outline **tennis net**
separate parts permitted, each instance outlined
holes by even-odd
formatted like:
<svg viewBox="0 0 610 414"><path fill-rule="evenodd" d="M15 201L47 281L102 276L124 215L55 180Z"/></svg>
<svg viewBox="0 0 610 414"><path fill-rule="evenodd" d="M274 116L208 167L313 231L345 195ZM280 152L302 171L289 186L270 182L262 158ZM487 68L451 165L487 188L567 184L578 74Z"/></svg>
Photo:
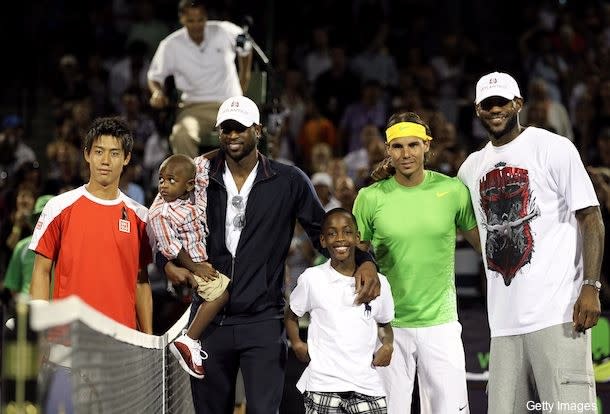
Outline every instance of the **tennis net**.
<svg viewBox="0 0 610 414"><path fill-rule="evenodd" d="M190 378L168 351L168 345L187 324L189 310L162 336L147 335L125 327L95 310L75 296L66 299L31 307L30 326L39 333L39 345L43 362L39 373L38 392L43 412L67 412L72 410L77 413L194 413L190 390Z"/></svg>

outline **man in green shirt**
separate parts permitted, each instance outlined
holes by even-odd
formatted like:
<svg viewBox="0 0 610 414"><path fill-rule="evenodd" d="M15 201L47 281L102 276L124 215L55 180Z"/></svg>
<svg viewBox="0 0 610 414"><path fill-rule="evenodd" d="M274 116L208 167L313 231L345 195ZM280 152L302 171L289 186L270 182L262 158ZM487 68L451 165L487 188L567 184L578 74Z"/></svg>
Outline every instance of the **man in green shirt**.
<svg viewBox="0 0 610 414"><path fill-rule="evenodd" d="M418 372L421 413L468 413L464 350L461 338L461 326L458 321L454 270L456 234L458 228L474 248L480 250L477 226L468 190L459 180L424 168L424 160L432 139L430 129L415 113L403 112L392 115L386 129L387 153L396 172L394 176L361 189L355 202L353 212L357 219L362 238L373 247L381 273L385 275L390 283L395 304L395 318L392 323L395 333L395 350L390 367L380 369L388 397L389 414L410 412L414 378Z"/></svg>
<svg viewBox="0 0 610 414"><path fill-rule="evenodd" d="M13 295L20 293L29 293L31 279L35 255L35 253L28 248L32 237L31 233L16 244L9 262L4 281L4 287L10 290ZM31 219L33 227L36 223L38 218L47 202L54 196L51 195L42 195L36 200Z"/></svg>

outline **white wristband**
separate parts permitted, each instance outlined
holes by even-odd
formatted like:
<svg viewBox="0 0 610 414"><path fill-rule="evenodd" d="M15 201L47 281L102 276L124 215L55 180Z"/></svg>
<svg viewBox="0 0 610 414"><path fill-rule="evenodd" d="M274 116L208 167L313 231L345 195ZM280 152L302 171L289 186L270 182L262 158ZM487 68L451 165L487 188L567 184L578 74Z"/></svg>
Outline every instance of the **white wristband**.
<svg viewBox="0 0 610 414"><path fill-rule="evenodd" d="M49 303L49 301L48 300L40 299L33 299L29 301L28 304L32 306L36 306L45 305Z"/></svg>

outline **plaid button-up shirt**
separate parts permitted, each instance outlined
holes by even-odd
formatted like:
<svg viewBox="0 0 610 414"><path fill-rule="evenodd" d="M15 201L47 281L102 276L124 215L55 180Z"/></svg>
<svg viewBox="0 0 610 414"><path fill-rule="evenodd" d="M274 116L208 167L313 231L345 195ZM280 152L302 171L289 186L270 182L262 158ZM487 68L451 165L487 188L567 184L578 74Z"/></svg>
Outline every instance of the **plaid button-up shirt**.
<svg viewBox="0 0 610 414"><path fill-rule="evenodd" d="M196 166L195 188L189 199L180 199L170 202L165 202L158 194L150 208L148 225L156 241L155 246L167 259L171 260L175 259L182 248L186 251L194 262L201 262L207 260L206 241L208 230L206 213L207 201L207 187L209 183L209 160L200 156L194 159Z"/></svg>

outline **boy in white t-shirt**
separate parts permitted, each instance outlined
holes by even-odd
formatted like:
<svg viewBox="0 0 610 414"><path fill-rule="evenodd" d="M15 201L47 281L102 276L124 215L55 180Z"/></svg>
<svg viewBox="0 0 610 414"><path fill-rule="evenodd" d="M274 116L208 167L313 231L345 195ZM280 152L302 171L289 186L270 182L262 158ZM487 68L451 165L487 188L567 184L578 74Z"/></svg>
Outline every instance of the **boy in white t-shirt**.
<svg viewBox="0 0 610 414"><path fill-rule="evenodd" d="M490 142L482 149L470 155L460 168L458 176L469 188L479 228L487 279L488 316L491 333L488 394L489 398L488 412L496 414L527 413L536 399L546 404L548 411L575 412L572 407L578 407L579 412L596 412L595 382L592 368L590 328L596 324L600 313L600 270L603 251L604 227L595 192L575 146L566 138L539 128L519 126L518 114L524 104L516 81L509 74L494 72L484 76L477 82L475 106L477 115L490 137Z"/></svg>
<svg viewBox="0 0 610 414"><path fill-rule="evenodd" d="M330 260L323 264L309 268L299 277L297 285L290 297L290 305L286 310L285 321L287 334L298 359L309 364L297 384L297 388L303 393L306 413L388 413L382 381L374 367L389 365L393 349L393 333L390 323L394 317L394 305L388 280L380 274L381 295L367 304L355 305L355 249L360 240L356 220L350 211L340 208L336 208L327 212L322 222L321 245L329 250ZM305 313L310 313L311 319L306 343L300 339L298 321ZM377 338L382 343L377 349Z"/></svg>

